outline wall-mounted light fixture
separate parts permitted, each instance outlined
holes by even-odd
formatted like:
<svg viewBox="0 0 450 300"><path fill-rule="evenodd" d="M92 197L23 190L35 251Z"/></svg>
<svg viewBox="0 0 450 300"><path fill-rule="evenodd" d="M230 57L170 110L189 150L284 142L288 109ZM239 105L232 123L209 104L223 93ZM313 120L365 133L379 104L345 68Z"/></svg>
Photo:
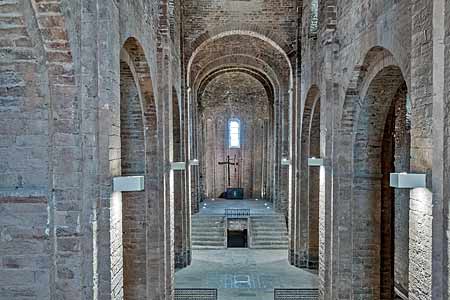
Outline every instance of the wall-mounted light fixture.
<svg viewBox="0 0 450 300"><path fill-rule="evenodd" d="M320 158L313 157L308 159L308 166L311 167L319 167L324 165L324 160L321 158Z"/></svg>
<svg viewBox="0 0 450 300"><path fill-rule="evenodd" d="M172 170L177 171L182 171L186 169L186 163L184 162L172 162Z"/></svg>
<svg viewBox="0 0 450 300"><path fill-rule="evenodd" d="M144 189L144 176L123 176L121 177L114 177L113 180L113 191L116 192L124 192L143 191Z"/></svg>
<svg viewBox="0 0 450 300"><path fill-rule="evenodd" d="M282 158L281 163L281 165L288 166L291 164L290 160L286 158Z"/></svg>
<svg viewBox="0 0 450 300"><path fill-rule="evenodd" d="M390 176L390 186L394 188L421 188L426 187L426 174L412 174L404 172L405 173L391 173Z"/></svg>
<svg viewBox="0 0 450 300"><path fill-rule="evenodd" d="M193 159L189 161L190 165L194 166L198 166L199 164L199 160L197 159Z"/></svg>

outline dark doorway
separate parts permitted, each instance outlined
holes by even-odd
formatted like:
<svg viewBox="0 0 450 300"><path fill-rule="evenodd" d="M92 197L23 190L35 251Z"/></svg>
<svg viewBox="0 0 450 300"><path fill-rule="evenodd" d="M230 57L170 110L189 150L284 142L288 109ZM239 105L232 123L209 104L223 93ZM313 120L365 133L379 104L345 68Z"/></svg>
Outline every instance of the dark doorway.
<svg viewBox="0 0 450 300"><path fill-rule="evenodd" d="M232 230L228 230L227 241L227 247L230 248L248 248L248 238L247 229L245 229L241 231Z"/></svg>

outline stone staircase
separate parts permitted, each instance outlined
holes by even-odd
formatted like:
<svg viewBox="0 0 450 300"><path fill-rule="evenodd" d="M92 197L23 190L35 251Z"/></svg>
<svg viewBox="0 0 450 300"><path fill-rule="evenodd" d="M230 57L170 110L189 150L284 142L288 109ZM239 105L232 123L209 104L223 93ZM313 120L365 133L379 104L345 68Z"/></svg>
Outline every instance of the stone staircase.
<svg viewBox="0 0 450 300"><path fill-rule="evenodd" d="M223 249L226 247L225 236L225 221L223 216L203 215L196 214L192 218L192 249L196 250L217 249Z"/></svg>
<svg viewBox="0 0 450 300"><path fill-rule="evenodd" d="M251 234L252 238L251 243L251 248L256 249L288 249L288 236L286 223L284 215L280 214L273 214L275 215L259 216L251 216Z"/></svg>

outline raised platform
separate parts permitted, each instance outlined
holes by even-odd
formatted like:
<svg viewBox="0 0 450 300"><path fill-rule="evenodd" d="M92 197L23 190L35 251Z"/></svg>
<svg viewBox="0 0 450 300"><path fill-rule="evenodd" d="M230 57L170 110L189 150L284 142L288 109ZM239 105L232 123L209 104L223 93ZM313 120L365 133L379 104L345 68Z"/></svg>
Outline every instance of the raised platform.
<svg viewBox="0 0 450 300"><path fill-rule="evenodd" d="M199 215L224 215L225 209L250 209L252 216L259 215L269 215L276 214L273 209L272 203L266 200L256 199L233 200L218 198L213 199L208 199L201 203Z"/></svg>
<svg viewBox="0 0 450 300"><path fill-rule="evenodd" d="M226 234L227 228L227 218L239 218L248 219L249 248L266 249L285 249L287 252L288 244L288 237L286 221L284 215L274 212L272 208L272 203L267 201L254 199L240 200L210 199L203 203L200 212L192 217L192 248L197 250L200 249L223 249L227 248L227 238ZM238 213L233 214L234 210ZM226 214L231 212L231 215Z"/></svg>

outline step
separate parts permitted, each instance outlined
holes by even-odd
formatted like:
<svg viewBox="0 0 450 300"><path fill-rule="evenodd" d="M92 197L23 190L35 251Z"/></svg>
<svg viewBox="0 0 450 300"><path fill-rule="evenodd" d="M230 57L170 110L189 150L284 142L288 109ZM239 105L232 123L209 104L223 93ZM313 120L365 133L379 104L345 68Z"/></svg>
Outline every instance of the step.
<svg viewBox="0 0 450 300"><path fill-rule="evenodd" d="M224 230L224 226L219 227L203 226L193 226L192 229L192 231L196 231L213 232L223 231Z"/></svg>
<svg viewBox="0 0 450 300"><path fill-rule="evenodd" d="M288 244L288 242L287 240L283 241L275 240L256 240L258 241L253 240L253 244L256 245L265 245L282 244Z"/></svg>
<svg viewBox="0 0 450 300"><path fill-rule="evenodd" d="M281 230L281 232L286 230L286 228L281 226L265 227L257 227L253 226L251 229L254 231L269 231L276 232L274 231L280 232Z"/></svg>
<svg viewBox="0 0 450 300"><path fill-rule="evenodd" d="M284 215L275 215L273 216L260 216L252 218L251 228L252 236L251 244L251 248L262 249L287 249L289 244L288 241L288 235L286 223Z"/></svg>
<svg viewBox="0 0 450 300"><path fill-rule="evenodd" d="M264 246L256 246L252 245L251 248L256 249L283 249L283 250L288 248L288 246L280 245Z"/></svg>
<svg viewBox="0 0 450 300"><path fill-rule="evenodd" d="M224 242L224 237L220 238L216 238L202 237L195 237L192 239L193 243L197 243L210 242Z"/></svg>
<svg viewBox="0 0 450 300"><path fill-rule="evenodd" d="M263 236L265 237L257 236L253 236L253 240L256 241L277 241L282 242L287 240L287 236L279 237L269 237Z"/></svg>
<svg viewBox="0 0 450 300"><path fill-rule="evenodd" d="M219 240L217 241L193 241L193 245L206 245L204 246L208 245L217 246L224 245L224 240Z"/></svg>
<svg viewBox="0 0 450 300"><path fill-rule="evenodd" d="M254 234L267 235L287 235L287 231L278 230L266 229L267 230L261 229L258 230L252 229L252 233Z"/></svg>
<svg viewBox="0 0 450 300"><path fill-rule="evenodd" d="M192 231L192 235L193 237L196 236L223 236L224 234L224 230L222 229L223 230L203 232L199 231Z"/></svg>
<svg viewBox="0 0 450 300"><path fill-rule="evenodd" d="M218 245L217 247L211 246L206 246L194 245L193 244L192 249L197 250L218 250L225 249L225 245L224 247L223 245L219 247Z"/></svg>

